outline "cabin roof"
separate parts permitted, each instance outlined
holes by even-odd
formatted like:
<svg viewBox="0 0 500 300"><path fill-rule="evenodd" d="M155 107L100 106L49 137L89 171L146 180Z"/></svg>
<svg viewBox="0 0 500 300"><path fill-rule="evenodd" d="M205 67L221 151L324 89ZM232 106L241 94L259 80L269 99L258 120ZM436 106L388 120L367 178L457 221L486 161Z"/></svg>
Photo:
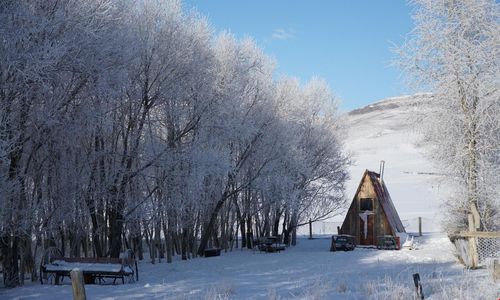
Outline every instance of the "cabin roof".
<svg viewBox="0 0 500 300"><path fill-rule="evenodd" d="M377 197L386 215L388 221L390 225L395 232L405 232L404 227L398 214L392 200L387 188L384 182L380 180L380 174L372 171L366 170L364 175L368 175L372 184Z"/></svg>

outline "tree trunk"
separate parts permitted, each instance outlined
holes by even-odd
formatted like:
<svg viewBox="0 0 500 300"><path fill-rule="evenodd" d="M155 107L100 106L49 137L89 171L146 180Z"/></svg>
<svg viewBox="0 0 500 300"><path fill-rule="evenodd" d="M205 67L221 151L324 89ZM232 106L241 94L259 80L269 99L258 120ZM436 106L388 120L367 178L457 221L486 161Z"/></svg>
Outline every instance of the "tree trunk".
<svg viewBox="0 0 500 300"><path fill-rule="evenodd" d="M109 256L113 258L118 258L121 250L122 244L121 238L122 236L123 220L123 216L120 209L113 208L108 210L109 220Z"/></svg>
<svg viewBox="0 0 500 300"><path fill-rule="evenodd" d="M167 220L167 229L165 239L166 237L167 256L167 263L172 263L173 259L173 246L171 228L171 221L169 217Z"/></svg>
<svg viewBox="0 0 500 300"><path fill-rule="evenodd" d="M477 142L478 138L477 133L477 127L476 112L479 99L475 96L472 97L470 105L467 100L467 96L463 90L460 80L459 83L461 98L461 102L462 110L466 117L466 122L465 137L467 141L468 164L467 169L467 183L468 201L472 216L472 220L473 224L469 224L477 231L481 230L481 226L480 215L478 209L478 189L477 185L478 177L478 155Z"/></svg>
<svg viewBox="0 0 500 300"><path fill-rule="evenodd" d="M250 216L247 217L247 221L246 228L247 226L246 241L246 245L248 249L252 249L253 245L253 240L252 223L252 217Z"/></svg>
<svg viewBox="0 0 500 300"><path fill-rule="evenodd" d="M4 286L10 288L18 286L20 284L19 277L19 269L18 262L17 258L19 254L18 243L18 238L16 237L5 236L0 239L3 259L3 272Z"/></svg>
<svg viewBox="0 0 500 300"><path fill-rule="evenodd" d="M273 232L273 236L278 236L279 232L279 228L280 216L281 215L279 211L280 210L276 210L275 217L274 215L274 220L272 232Z"/></svg>
<svg viewBox="0 0 500 300"><path fill-rule="evenodd" d="M92 242L93 244L96 257L103 257L102 245L101 244L101 239L97 216L95 210L96 209L92 209L90 214L92 225Z"/></svg>
<svg viewBox="0 0 500 300"><path fill-rule="evenodd" d="M215 227L214 225L215 225L219 212L223 205L225 200L226 200L228 192L226 191L221 198L217 203L210 217L208 224L207 224L200 240L200 244L198 250L198 255L203 256L209 240L212 235L213 235Z"/></svg>
<svg viewBox="0 0 500 300"><path fill-rule="evenodd" d="M165 257L164 256L162 251L161 238L161 222L159 221L155 223L155 227L154 231L155 233L154 240L154 244L156 251L154 251L158 253L158 262L161 263L161 258Z"/></svg>
<svg viewBox="0 0 500 300"><path fill-rule="evenodd" d="M187 260L188 242L188 230L185 228L183 228L182 231L181 249L181 252L182 260Z"/></svg>

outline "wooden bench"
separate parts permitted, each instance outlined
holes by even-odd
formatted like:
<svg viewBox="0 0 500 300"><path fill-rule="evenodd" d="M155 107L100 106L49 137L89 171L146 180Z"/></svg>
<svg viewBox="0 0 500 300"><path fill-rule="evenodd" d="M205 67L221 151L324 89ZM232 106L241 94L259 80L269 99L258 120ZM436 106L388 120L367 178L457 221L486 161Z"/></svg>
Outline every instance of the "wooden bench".
<svg viewBox="0 0 500 300"><path fill-rule="evenodd" d="M208 248L204 250L204 256L207 257L211 257L220 256L221 250L220 248Z"/></svg>
<svg viewBox="0 0 500 300"><path fill-rule="evenodd" d="M110 258L106 257L98 258L68 258L57 255L57 251L51 250L52 254L47 257L44 257L40 266L40 280L42 285L45 279L48 284L53 279L53 284L60 284L64 277L70 277L70 273L74 268L79 269L83 272L85 283L89 284L100 283L105 283L107 278L113 279L113 284L115 284L117 279L121 279L124 285L126 277L130 281L138 280L138 269L134 254L130 249L120 255L120 258Z"/></svg>

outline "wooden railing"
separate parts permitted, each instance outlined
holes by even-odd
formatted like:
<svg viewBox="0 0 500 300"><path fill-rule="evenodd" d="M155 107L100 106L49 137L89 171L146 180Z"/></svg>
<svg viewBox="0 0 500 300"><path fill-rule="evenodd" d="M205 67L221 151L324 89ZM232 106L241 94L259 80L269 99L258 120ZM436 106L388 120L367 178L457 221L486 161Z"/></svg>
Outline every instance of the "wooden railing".
<svg viewBox="0 0 500 300"><path fill-rule="evenodd" d="M500 254L500 232L490 232L468 231L464 231L450 236L450 239L454 242L460 259L468 267L474 269L483 266L486 262L487 259L492 259L499 258Z"/></svg>

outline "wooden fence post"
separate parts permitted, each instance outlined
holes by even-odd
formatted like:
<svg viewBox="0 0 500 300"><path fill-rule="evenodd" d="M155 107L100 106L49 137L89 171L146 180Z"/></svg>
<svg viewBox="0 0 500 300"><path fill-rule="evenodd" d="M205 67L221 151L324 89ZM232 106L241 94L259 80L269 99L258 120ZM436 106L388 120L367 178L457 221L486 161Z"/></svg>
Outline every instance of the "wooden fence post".
<svg viewBox="0 0 500 300"><path fill-rule="evenodd" d="M498 259L494 259L492 263L492 267L491 274L493 278L494 282L500 281L500 264Z"/></svg>
<svg viewBox="0 0 500 300"><path fill-rule="evenodd" d="M468 238L469 244L471 267L473 269L477 268L479 263L479 259L477 249L477 237L473 236ZM474 218L473 214L468 214L469 230L471 232L475 232Z"/></svg>
<svg viewBox="0 0 500 300"><path fill-rule="evenodd" d="M418 217L419 227L419 236L422 236L422 217Z"/></svg>
<svg viewBox="0 0 500 300"><path fill-rule="evenodd" d="M70 273L72 283L73 299L76 300L86 300L86 294L84 284L84 278L83 273L81 270L77 269L73 269Z"/></svg>

